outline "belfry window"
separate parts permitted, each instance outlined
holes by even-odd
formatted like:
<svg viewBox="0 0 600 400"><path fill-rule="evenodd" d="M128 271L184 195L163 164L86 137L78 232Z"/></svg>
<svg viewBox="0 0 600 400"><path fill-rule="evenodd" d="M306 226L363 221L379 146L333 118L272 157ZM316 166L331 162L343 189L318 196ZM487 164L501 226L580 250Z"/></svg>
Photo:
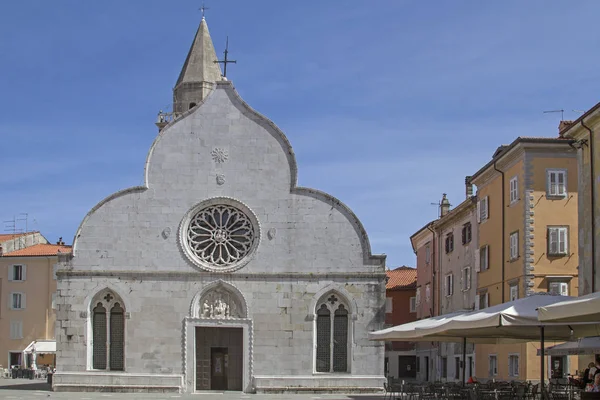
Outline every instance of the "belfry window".
<svg viewBox="0 0 600 400"><path fill-rule="evenodd" d="M91 317L92 331L92 369L101 370L124 371L124 344L125 322L125 311L120 301L114 297L112 293L105 291L101 297L92 303Z"/></svg>
<svg viewBox="0 0 600 400"><path fill-rule="evenodd" d="M327 373L336 372L348 372L349 340L349 328L350 320L348 307L340 301L339 297L335 294L331 293L318 302L315 312L316 316L316 372L323 372Z"/></svg>

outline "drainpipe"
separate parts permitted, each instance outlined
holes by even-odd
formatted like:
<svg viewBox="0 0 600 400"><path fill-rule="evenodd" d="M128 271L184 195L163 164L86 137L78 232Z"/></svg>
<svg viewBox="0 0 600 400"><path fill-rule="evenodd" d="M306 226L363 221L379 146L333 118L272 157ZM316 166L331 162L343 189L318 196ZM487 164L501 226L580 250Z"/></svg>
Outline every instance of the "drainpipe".
<svg viewBox="0 0 600 400"><path fill-rule="evenodd" d="M591 221L591 229L592 233L591 238L591 253L592 257L591 270L591 286L592 292L596 292L595 283L595 265L596 261L595 254L595 179L594 175L595 171L594 166L594 137L592 129L585 125L583 118L581 121L581 126L586 129L589 133L590 167L591 171L590 175L591 191L591 209L590 213Z"/></svg>
<svg viewBox="0 0 600 400"><path fill-rule="evenodd" d="M496 168L496 161L493 166L496 171L501 173L502 179L501 184L502 182L502 189L501 193L502 199L501 205L502 215L501 213L502 221L502 239L501 244L502 242L501 248L502 258L501 256L502 262L501 268L502 280L501 278L502 284L501 294L502 296L502 303L506 302L505 301L505 218L504 214L505 210L505 185L504 172ZM489 203L488 208L489 210Z"/></svg>

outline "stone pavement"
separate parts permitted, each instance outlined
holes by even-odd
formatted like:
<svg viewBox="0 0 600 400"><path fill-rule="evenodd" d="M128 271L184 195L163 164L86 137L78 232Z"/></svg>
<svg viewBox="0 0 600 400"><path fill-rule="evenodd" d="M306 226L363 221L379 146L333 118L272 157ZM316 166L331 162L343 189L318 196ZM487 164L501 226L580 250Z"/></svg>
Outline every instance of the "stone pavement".
<svg viewBox="0 0 600 400"><path fill-rule="evenodd" d="M167 393L163 394L133 393L92 393L84 392L56 393L51 391L49 385L41 381L18 379L0 379L0 400L40 400L44 399L53 400L162 400L180 399L184 400L188 399L203 400L213 399L226 400L240 400L244 399L257 400L314 400L318 399L327 400L382 400L384 395L336 395L314 394L247 394L239 392L210 392L191 394L185 394Z"/></svg>

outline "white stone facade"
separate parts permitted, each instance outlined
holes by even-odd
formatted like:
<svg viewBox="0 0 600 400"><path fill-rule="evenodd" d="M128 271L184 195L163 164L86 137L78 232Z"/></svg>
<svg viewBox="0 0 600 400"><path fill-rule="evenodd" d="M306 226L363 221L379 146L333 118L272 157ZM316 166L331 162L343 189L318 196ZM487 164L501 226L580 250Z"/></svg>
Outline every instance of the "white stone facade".
<svg viewBox="0 0 600 400"><path fill-rule="evenodd" d="M297 166L289 141L275 125L243 102L229 81L220 81L203 101L162 130L150 150L145 169L145 186L132 188L109 196L89 212L75 235L73 257L58 266L57 328L57 373L54 378L54 390L196 391L198 376L195 345L195 327L227 327L243 329L243 391L323 390L328 391L375 391L383 387L384 344L368 340L367 332L383 327L385 293L385 256L372 256L367 235L357 217L338 200L322 192L296 186ZM214 267L190 257L186 236L189 218L206 204L235 205L252 219L254 243L240 262ZM106 289L122 300L125 313L124 371L94 371L91 316L92 299ZM348 371L344 373L317 373L315 365L316 334L315 309L319 300L333 292L348 306ZM232 233L214 232L213 239L219 242Z"/></svg>

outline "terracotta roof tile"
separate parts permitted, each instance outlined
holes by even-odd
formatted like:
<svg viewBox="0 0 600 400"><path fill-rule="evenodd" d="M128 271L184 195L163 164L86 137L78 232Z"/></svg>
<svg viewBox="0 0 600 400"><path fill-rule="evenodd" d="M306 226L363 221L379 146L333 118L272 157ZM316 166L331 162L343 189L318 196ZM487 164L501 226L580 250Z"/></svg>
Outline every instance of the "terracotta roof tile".
<svg viewBox="0 0 600 400"><path fill-rule="evenodd" d="M388 278L386 285L386 289L396 289L411 288L416 287L417 273L416 269L407 266L403 266L396 269L385 271Z"/></svg>
<svg viewBox="0 0 600 400"><path fill-rule="evenodd" d="M25 233L5 234L0 234L0 243L2 242L9 241L16 238L30 234L34 233L36 232L27 232L29 233Z"/></svg>
<svg viewBox="0 0 600 400"><path fill-rule="evenodd" d="M72 253L72 247L67 245L45 244L38 244L32 246L6 253L4 253L3 257L16 257L39 256L51 256L56 255L59 253Z"/></svg>

